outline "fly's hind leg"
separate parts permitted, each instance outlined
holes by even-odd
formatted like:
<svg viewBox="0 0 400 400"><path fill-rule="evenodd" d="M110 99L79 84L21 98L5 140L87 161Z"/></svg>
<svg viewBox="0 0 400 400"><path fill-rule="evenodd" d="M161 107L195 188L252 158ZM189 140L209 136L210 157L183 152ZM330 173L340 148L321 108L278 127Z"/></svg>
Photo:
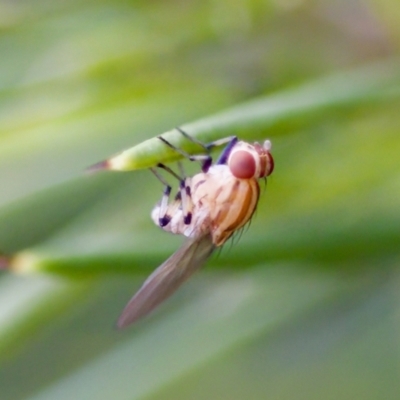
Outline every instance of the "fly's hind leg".
<svg viewBox="0 0 400 400"><path fill-rule="evenodd" d="M212 163L212 159L210 155L208 154L191 155L183 150L176 147L161 136L157 136L162 142L175 151L191 161L198 161L201 163L201 167L203 172L207 172Z"/></svg>
<svg viewBox="0 0 400 400"><path fill-rule="evenodd" d="M177 126L176 130L182 134L185 138L192 142L202 147L206 154L191 155L183 150L178 148L169 142L161 136L157 136L162 142L172 149L191 161L199 161L201 164L201 168L203 172L207 172L212 164L212 158L210 154L211 149L215 147L223 145L228 143L228 147L233 140L236 143L237 140L235 136L232 136L217 140L206 144L191 136L183 130Z"/></svg>

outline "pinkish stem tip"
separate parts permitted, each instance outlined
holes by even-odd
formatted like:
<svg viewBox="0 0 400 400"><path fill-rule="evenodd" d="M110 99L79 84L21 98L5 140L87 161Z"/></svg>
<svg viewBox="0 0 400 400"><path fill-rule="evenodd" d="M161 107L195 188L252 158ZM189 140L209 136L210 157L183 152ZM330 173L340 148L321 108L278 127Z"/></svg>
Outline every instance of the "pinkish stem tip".
<svg viewBox="0 0 400 400"><path fill-rule="evenodd" d="M10 258L4 256L0 256L0 270L4 269L4 270L9 268L10 266L11 261Z"/></svg>
<svg viewBox="0 0 400 400"><path fill-rule="evenodd" d="M110 164L108 160L104 160L89 167L85 170L89 173L94 173L99 171L106 170L110 169Z"/></svg>

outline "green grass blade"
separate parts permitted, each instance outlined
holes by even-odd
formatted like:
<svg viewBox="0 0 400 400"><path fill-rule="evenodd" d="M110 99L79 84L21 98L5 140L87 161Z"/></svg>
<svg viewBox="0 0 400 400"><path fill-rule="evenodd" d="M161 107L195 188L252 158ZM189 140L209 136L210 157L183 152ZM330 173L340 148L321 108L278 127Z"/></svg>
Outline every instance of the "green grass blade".
<svg viewBox="0 0 400 400"><path fill-rule="evenodd" d="M244 139L254 137L254 132L268 130L273 137L273 125L298 118L319 119L322 113L331 110L344 109L358 106L370 102L388 100L393 100L400 97L400 62L396 59L387 62L330 76L306 83L299 87L242 104L231 109L181 126L186 133L200 140L204 143L208 143L226 136L237 135ZM122 171L153 167L159 162L168 163L183 158L156 138L152 138L91 167L92 170L108 169ZM177 147L191 154L202 151L200 147L184 138L176 129L161 134L164 138Z"/></svg>

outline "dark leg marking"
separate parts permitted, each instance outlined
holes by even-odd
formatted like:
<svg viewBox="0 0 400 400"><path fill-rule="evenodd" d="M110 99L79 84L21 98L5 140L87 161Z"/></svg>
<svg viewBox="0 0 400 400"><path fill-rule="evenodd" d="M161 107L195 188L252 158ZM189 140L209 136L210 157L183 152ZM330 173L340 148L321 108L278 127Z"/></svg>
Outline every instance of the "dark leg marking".
<svg viewBox="0 0 400 400"><path fill-rule="evenodd" d="M230 140L222 152L216 163L216 164L221 165L227 164L226 163L231 151L238 141L237 137L236 136L232 136L231 138L230 136Z"/></svg>

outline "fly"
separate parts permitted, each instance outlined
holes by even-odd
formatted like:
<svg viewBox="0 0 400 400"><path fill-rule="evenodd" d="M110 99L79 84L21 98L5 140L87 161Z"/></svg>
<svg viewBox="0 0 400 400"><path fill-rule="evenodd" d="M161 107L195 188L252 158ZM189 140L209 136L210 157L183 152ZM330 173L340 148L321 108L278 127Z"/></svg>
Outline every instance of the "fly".
<svg viewBox="0 0 400 400"><path fill-rule="evenodd" d="M234 136L222 139L208 144L204 144L191 137L181 129L177 128L186 138L200 145L208 153L201 155L190 155L177 148L160 136L160 140L190 160L201 162L202 171L192 177L185 177L179 162L180 174L176 173L166 165L160 163L156 166L165 170L179 180L179 189L174 199L170 200L172 188L155 169L150 169L164 185L162 200L154 207L151 215L154 222L164 230L172 233L185 235L187 239L181 247L149 276L137 293L131 299L123 311L118 321L118 327L123 328L143 317L152 311L167 298L198 269L202 266L215 249L223 245L233 234L250 220L257 206L260 192L258 179L269 177L274 168L274 161L270 152L271 143L268 139L263 144L240 141ZM209 153L212 148L223 144L227 145L214 165Z"/></svg>

